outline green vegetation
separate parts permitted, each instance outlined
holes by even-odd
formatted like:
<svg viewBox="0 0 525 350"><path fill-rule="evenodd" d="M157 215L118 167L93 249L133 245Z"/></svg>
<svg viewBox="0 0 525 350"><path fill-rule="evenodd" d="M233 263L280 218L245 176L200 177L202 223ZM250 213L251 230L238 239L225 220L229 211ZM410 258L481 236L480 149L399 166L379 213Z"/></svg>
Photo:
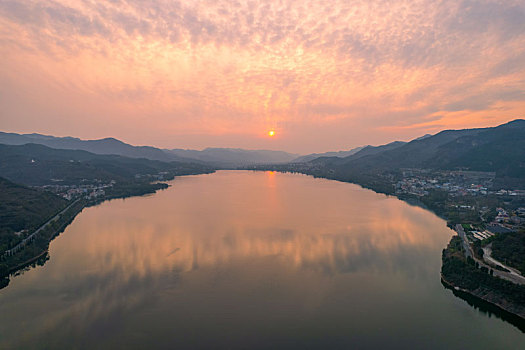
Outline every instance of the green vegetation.
<svg viewBox="0 0 525 350"><path fill-rule="evenodd" d="M502 262L511 267L518 269L522 275L525 275L525 231L521 230L520 232L514 232L503 234L498 234L492 238L492 256L497 260Z"/></svg>
<svg viewBox="0 0 525 350"><path fill-rule="evenodd" d="M475 240L471 245L474 256L481 261L483 260L484 252L482 248L482 242L478 240Z"/></svg>
<svg viewBox="0 0 525 350"><path fill-rule="evenodd" d="M142 195L155 192L160 189L164 189L169 186L164 183L149 183L145 182L125 183L106 189L106 195L88 200L83 198L69 202L49 192L27 188L0 178L0 189L5 190L0 192L1 204L1 217L10 219L1 222L3 230L0 236L2 244L0 252L0 279L9 273L28 265L47 252L50 241L67 227L67 226L84 207L98 204L104 200ZM38 228L56 216L56 214L71 204L74 204L56 220L52 221L35 235L33 240L29 242L13 255L4 256L5 251L14 247ZM25 227L24 234L19 236L14 234L12 227ZM0 281L0 289L9 282Z"/></svg>
<svg viewBox="0 0 525 350"><path fill-rule="evenodd" d="M94 205L108 199L148 194L169 186L165 183L155 182L172 179L176 176L214 172L212 167L196 163L168 162L138 158L130 158L114 155L102 155L76 150L53 149L42 145L30 144L11 146L0 144L0 175L8 179L0 178L0 277L32 263L46 252L50 241L67 226L85 206ZM30 186L39 186L49 188L72 198L71 202L43 189L28 188L10 181ZM72 203L71 208L33 235L35 231ZM0 285L5 285L5 280L1 280Z"/></svg>
<svg viewBox="0 0 525 350"><path fill-rule="evenodd" d="M37 234L31 242L24 246L24 248L10 256L1 256L0 264L7 266L7 270L12 272L32 262L37 258L46 253L50 241L61 232L65 229L65 228L84 207L86 203L83 201L78 201L55 220L54 220Z"/></svg>
<svg viewBox="0 0 525 350"><path fill-rule="evenodd" d="M66 200L46 191L32 189L19 185L13 183L0 177L0 256L6 250L17 244L26 236L43 224L68 204Z"/></svg>
<svg viewBox="0 0 525 350"><path fill-rule="evenodd" d="M521 179L525 178L525 167L522 166L522 160L525 159L525 138L523 137L525 130L524 121L515 121L495 128L491 128L474 135L470 135L461 137L456 140L441 147L439 158L436 157L435 161L439 160L441 168L447 168L451 169L461 167L467 167L470 169L481 171L496 171L498 175L499 180L504 180L506 176L511 179Z"/></svg>
<svg viewBox="0 0 525 350"><path fill-rule="evenodd" d="M96 182L97 181L108 182L114 179L117 183L126 182L135 182L139 180L146 182L157 179L166 180L178 175L185 175L212 172L214 169L206 165L191 163L157 161L140 158L130 158L114 155L100 155L78 150L53 149L42 145L28 144L18 146L0 145L0 176L21 184L32 186L39 186L53 184L65 185Z"/></svg>
<svg viewBox="0 0 525 350"><path fill-rule="evenodd" d="M471 224L464 224L466 223L462 224L463 229L466 230L470 230L472 228Z"/></svg>
<svg viewBox="0 0 525 350"><path fill-rule="evenodd" d="M277 165L274 170L297 170L316 176L357 183L366 187L385 193L392 193L392 176L401 169L412 168L432 170L461 170L495 172L494 188L502 188L525 189L525 168L522 163L525 158L525 120L516 120L493 128L457 130L448 130L423 139L417 139L407 143L397 144L393 147L386 145L378 147L365 148L354 154L343 158L331 157L320 157L300 166L293 164L286 167Z"/></svg>
<svg viewBox="0 0 525 350"><path fill-rule="evenodd" d="M58 137L36 134L26 134L6 133L0 132L0 143L8 145L40 144L51 148L73 150L81 150L97 154L108 154L134 158L144 158L163 161L188 161L157 148L146 146L133 146L113 138L108 138L96 140L81 140L77 138L69 137Z"/></svg>
<svg viewBox="0 0 525 350"><path fill-rule="evenodd" d="M452 285L469 291L478 296L490 296L490 301L499 304L511 304L520 309L525 311L525 286L515 284L511 282L492 276L491 271L485 268L480 269L475 266L474 260L470 259L465 259L462 249L461 238L455 235L451 240L447 248L443 250L442 259L443 263L442 268L442 274L445 280Z"/></svg>

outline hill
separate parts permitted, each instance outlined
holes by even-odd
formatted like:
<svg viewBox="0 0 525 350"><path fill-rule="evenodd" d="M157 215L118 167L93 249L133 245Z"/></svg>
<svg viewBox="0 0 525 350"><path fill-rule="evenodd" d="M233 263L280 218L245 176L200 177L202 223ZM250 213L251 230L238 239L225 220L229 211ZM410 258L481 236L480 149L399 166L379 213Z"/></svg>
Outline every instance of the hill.
<svg viewBox="0 0 525 350"><path fill-rule="evenodd" d="M144 158L152 160L167 161L193 161L191 160L182 158L158 148L147 146L134 146L123 142L114 138L107 138L95 140L82 140L78 138L70 137L57 137L32 133L34 134L21 134L0 132L0 143L10 145L38 144L57 149L82 150L95 154L112 155L118 155L133 158Z"/></svg>
<svg viewBox="0 0 525 350"><path fill-rule="evenodd" d="M0 254L18 242L24 234L23 230L32 231L49 219L53 215L67 205L68 201L47 191L33 189L19 185L0 177Z"/></svg>
<svg viewBox="0 0 525 350"><path fill-rule="evenodd" d="M406 142L400 141L395 141L384 145L376 146L367 146L358 152L351 156L345 157L341 164L343 164L351 160L359 159L360 158L381 153L385 151L392 150L400 147L406 144Z"/></svg>
<svg viewBox="0 0 525 350"><path fill-rule="evenodd" d="M14 233L23 229L32 227L30 223L41 221L58 210L66 205L67 200L46 191L34 189L19 185L0 177L0 232L10 231Z"/></svg>
<svg viewBox="0 0 525 350"><path fill-rule="evenodd" d="M34 261L46 252L49 242L66 227L85 206L94 205L108 199L126 197L151 193L169 186L157 180L168 180L178 175L198 174L212 172L213 168L201 164L178 162L165 162L140 158L131 158L115 155L101 155L79 150L56 149L37 144L9 145L0 145L0 212L0 289L9 282L5 277L9 271L14 271ZM29 188L18 184L38 187ZM51 191L63 197L56 196Z"/></svg>
<svg viewBox="0 0 525 350"><path fill-rule="evenodd" d="M201 151L197 150L173 149L161 149L149 146L134 146L123 142L114 138L107 138L95 140L82 140L78 138L70 137L56 137L34 133L30 134L21 134L0 132L0 144L13 145L22 145L31 143L38 144L57 149L81 150L96 154L105 155L118 155L133 158L142 158L167 162L175 161L199 163L207 162L213 166L226 167L234 167L242 165L260 163L264 164L269 163L281 163L288 162L298 157L298 155L280 151L260 150L248 150L232 148L207 148Z"/></svg>
<svg viewBox="0 0 525 350"><path fill-rule="evenodd" d="M509 182L519 187L524 187L525 171L525 120L516 120L496 127L477 129L453 130L447 130L431 136L414 140L405 144L392 144L381 146L370 151L366 148L351 156L340 159L330 158L326 159L320 158L313 161L318 167L327 167L340 176L357 176L370 175L407 168L415 168L435 170L460 170L494 172L498 180Z"/></svg>
<svg viewBox="0 0 525 350"><path fill-rule="evenodd" d="M321 157L333 157L342 158L350 156L362 150L364 148L369 147L371 146L362 146L364 147L359 147L346 151L329 152L321 153L314 153L302 156L299 157L293 160L292 161L292 162L297 163L308 162Z"/></svg>
<svg viewBox="0 0 525 350"><path fill-rule="evenodd" d="M0 145L0 175L10 180L24 185L39 186L51 184L76 184L83 181L94 181L98 180L107 181L113 180L123 182L134 181L141 176L165 173L165 178L181 175L201 173L212 171L211 167L200 164L180 162L165 162L140 158L131 158L115 155L99 155L85 151L57 149L35 144L13 145Z"/></svg>

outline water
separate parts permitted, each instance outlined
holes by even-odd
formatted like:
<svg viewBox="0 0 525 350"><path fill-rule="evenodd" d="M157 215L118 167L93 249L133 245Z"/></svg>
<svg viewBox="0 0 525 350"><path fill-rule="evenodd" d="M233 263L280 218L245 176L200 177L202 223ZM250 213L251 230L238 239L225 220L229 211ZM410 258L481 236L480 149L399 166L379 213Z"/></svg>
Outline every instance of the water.
<svg viewBox="0 0 525 350"><path fill-rule="evenodd" d="M468 348L518 349L524 347L525 337L518 329L495 316L478 311L443 287L439 278L441 252L453 233L440 218L425 210L354 185L300 175L268 172L222 171L214 174L176 178L169 189L149 196L115 200L84 210L50 246L50 260L42 267L34 268L13 279L8 287L0 291L0 348L98 349L171 348L352 348L358 349L397 348L453 349Z"/></svg>

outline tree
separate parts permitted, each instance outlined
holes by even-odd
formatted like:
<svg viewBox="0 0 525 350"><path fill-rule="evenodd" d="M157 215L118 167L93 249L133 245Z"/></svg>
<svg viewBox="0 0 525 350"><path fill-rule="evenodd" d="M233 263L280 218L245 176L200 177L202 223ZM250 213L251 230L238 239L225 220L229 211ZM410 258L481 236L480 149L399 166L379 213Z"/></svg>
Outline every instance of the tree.
<svg viewBox="0 0 525 350"><path fill-rule="evenodd" d="M9 272L8 266L5 264L0 264L0 277L3 277L8 276Z"/></svg>
<svg viewBox="0 0 525 350"><path fill-rule="evenodd" d="M477 250L477 253L482 259L484 255L484 252L482 248L480 248Z"/></svg>

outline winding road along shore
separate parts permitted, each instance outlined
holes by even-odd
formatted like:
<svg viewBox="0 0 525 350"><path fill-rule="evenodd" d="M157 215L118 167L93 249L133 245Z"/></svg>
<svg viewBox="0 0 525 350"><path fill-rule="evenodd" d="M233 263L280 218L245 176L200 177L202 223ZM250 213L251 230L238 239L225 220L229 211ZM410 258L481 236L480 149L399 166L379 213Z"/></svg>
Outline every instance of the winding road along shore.
<svg viewBox="0 0 525 350"><path fill-rule="evenodd" d="M474 261L478 263L480 267L485 267L488 269L493 269L493 275L501 278L520 285L525 285L525 277L520 274L517 270L507 266L491 257L491 251L490 246L483 248L484 253L483 260L478 259L473 253L463 228L461 224L456 224L456 231L461 239L464 249L466 258L471 257ZM499 270L493 267L496 265L509 271L508 272Z"/></svg>

